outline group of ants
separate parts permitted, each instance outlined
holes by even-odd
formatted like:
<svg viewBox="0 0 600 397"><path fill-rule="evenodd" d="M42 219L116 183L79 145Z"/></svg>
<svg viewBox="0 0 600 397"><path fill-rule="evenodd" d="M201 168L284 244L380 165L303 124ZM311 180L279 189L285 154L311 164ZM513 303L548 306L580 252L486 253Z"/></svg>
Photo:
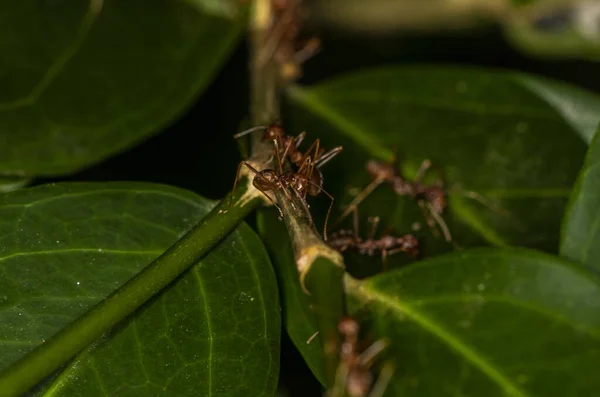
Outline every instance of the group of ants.
<svg viewBox="0 0 600 397"><path fill-rule="evenodd" d="M276 169L257 169L245 160L239 164L230 199L231 206L242 167L247 167L254 175L251 183L278 209L281 219L285 214L270 193L280 192L292 203L300 203L311 227L313 223L307 196L316 196L323 193L331 200L324 223L323 239L332 248L340 252L355 251L362 255L380 255L385 269L387 256L403 252L413 259L420 255L418 239L413 234L395 235L385 232L379 237L375 238L379 217L368 218L372 228L365 239L359 235L358 205L380 185L387 184L396 195L411 197L422 210L428 226L437 234L441 232L446 241L455 244L442 216L447 206L447 193L441 178L430 184L423 181L432 164L429 160L423 160L413 180L406 179L400 171L397 161L387 162L372 160L367 162L366 168L372 180L366 188L356 196L335 222L337 224L352 212L354 230L342 229L328 236L327 229L329 218L334 202L333 196L324 189L321 168L342 151L341 145L326 152L317 138L303 153L300 147L306 136L305 131L296 136L289 136L279 123L265 126L257 126L233 135L236 139L255 131L263 130L263 141L274 143L273 155L277 163ZM393 365L391 361L383 362L376 382L371 371L375 360L389 343L381 338L362 350L359 342L360 326L356 319L346 316L338 324L338 330L343 339L339 349L339 365L335 375L334 384L327 397L382 397L393 374ZM258 60L258 65L264 65L270 58L278 65L281 79L284 83L296 80L301 74L301 65L320 49L320 41L314 37L304 42L299 40L302 24L301 0L272 0L273 22ZM311 342L316 333L306 343Z"/></svg>
<svg viewBox="0 0 600 397"><path fill-rule="evenodd" d="M381 184L386 183L396 195L412 197L423 211L428 225L434 230L437 223L446 240L450 242L451 237L447 227L441 216L447 206L447 193L441 180L429 184L423 183L423 179L431 164L428 160L423 161L413 181L406 179L400 172L395 161L391 163L374 160L368 161L366 168L373 181L358 194L337 220L339 222L352 212L354 216L354 230L342 229L328 237L326 227L335 198L323 188L323 176L320 168L342 151L341 145L327 151L320 146L320 140L316 139L304 153L299 149L306 136L305 131L296 136L289 136L280 125L257 126L233 135L237 139L254 131L264 130L263 140L274 144L273 156L277 161L277 169L258 170L246 161L240 162L232 190L231 201L243 166L247 167L254 175L252 183L278 210L283 219L283 212L269 192L282 191L286 198L291 200L293 194L302 205L310 226L313 222L306 196L316 196L322 192L330 198L331 202L326 215L323 232L324 241L332 248L342 253L353 250L363 255L380 255L384 264L388 256L402 252L415 259L419 254L418 238L411 234L396 236L386 233L375 239L379 218L370 218L371 228L368 238L362 238L359 234L357 205ZM344 317L337 326L343 338L340 348L340 361L333 388L328 397L342 397L346 392L349 397L381 397L394 371L391 363L384 364L375 383L371 371L374 360L385 348L388 342L380 339L361 352L359 346L359 322L353 318ZM295 169L285 168L290 162Z"/></svg>

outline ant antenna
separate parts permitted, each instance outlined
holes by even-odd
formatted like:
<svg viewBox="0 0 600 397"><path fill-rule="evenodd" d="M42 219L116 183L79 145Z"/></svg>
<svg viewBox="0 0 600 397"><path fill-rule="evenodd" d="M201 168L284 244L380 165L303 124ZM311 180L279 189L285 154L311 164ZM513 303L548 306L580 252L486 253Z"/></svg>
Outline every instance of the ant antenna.
<svg viewBox="0 0 600 397"><path fill-rule="evenodd" d="M239 139L239 138L257 130L269 128L266 126L261 126L263 125L259 126L256 126L245 130L233 135L234 139Z"/></svg>
<svg viewBox="0 0 600 397"><path fill-rule="evenodd" d="M441 216L435 211L430 203L425 203L425 204L431 215L434 219L442 231L444 237L447 242L452 242L452 238L449 230L446 223L445 222Z"/></svg>
<svg viewBox="0 0 600 397"><path fill-rule="evenodd" d="M343 148L342 146L339 146L332 149L319 158L315 163L316 168L320 168L322 166L334 157L340 152L341 152Z"/></svg>

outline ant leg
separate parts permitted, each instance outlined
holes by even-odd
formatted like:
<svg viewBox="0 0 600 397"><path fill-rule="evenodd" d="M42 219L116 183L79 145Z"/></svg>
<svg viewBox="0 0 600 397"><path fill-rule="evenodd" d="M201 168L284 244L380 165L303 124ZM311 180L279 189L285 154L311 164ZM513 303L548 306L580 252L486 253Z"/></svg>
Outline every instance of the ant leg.
<svg viewBox="0 0 600 397"><path fill-rule="evenodd" d="M376 231L377 228L380 221L380 218L377 216L373 217L371 217L370 216L369 221L372 225L368 238L370 240L374 239L374 238Z"/></svg>
<svg viewBox="0 0 600 397"><path fill-rule="evenodd" d="M268 127L264 126L256 126L251 128L250 128L233 135L234 139L239 139L239 138L248 134L252 132L256 131L260 129L265 129Z"/></svg>
<svg viewBox="0 0 600 397"><path fill-rule="evenodd" d="M386 272L387 270L387 261L388 251L385 249L383 249L381 254L382 264L382 272Z"/></svg>
<svg viewBox="0 0 600 397"><path fill-rule="evenodd" d="M361 192L358 194L346 208L340 216L336 219L335 224L338 224L342 220L367 197L380 185L385 181L381 178L376 178Z"/></svg>
<svg viewBox="0 0 600 397"><path fill-rule="evenodd" d="M316 187L326 195L330 198L331 202L325 219L324 228L324 234L323 232L324 241L327 241L327 229L328 221L334 202L334 197L320 186L310 181L306 181L310 184Z"/></svg>
<svg viewBox="0 0 600 397"><path fill-rule="evenodd" d="M299 192L294 189L292 189L292 190L300 200L303 206L309 220L309 227L312 226L313 223L313 219L309 208L307 203L305 199Z"/></svg>
<svg viewBox="0 0 600 397"><path fill-rule="evenodd" d="M293 142L294 140L295 146L295 147L297 150L305 138L306 136L306 131L302 131L298 136L294 137Z"/></svg>
<svg viewBox="0 0 600 397"><path fill-rule="evenodd" d="M289 140L287 145L284 151L282 157L281 155L281 160L277 160L281 162L286 160L285 159L289 152L289 148L290 149L293 142L293 140ZM274 142L277 152L279 149L279 145L275 139ZM282 173L282 169L280 169L280 174Z"/></svg>
<svg viewBox="0 0 600 397"><path fill-rule="evenodd" d="M260 192L262 192L264 196L266 196L269 200L278 210L281 218L283 219L284 216L282 210L275 202L266 192L262 191Z"/></svg>
<svg viewBox="0 0 600 397"><path fill-rule="evenodd" d="M358 211L357 207L354 207L353 210L353 219L354 233L354 237L356 241L358 241L359 235L359 224Z"/></svg>
<svg viewBox="0 0 600 397"><path fill-rule="evenodd" d="M238 182L239 176L240 171L242 166L245 165L249 167L256 175L257 175L261 174L246 162L244 161L243 161L239 163L237 170L236 175L230 197L227 209L231 208L232 203L234 196L236 187Z"/></svg>
<svg viewBox="0 0 600 397"><path fill-rule="evenodd" d="M278 165L279 174L280 176L283 172L282 160L281 159L279 145L277 139L276 139L272 142L274 142L276 156Z"/></svg>
<svg viewBox="0 0 600 397"><path fill-rule="evenodd" d="M342 146L339 146L332 149L321 156L316 160L315 159L315 164L317 168L319 168L329 161L334 157L340 152L341 152L343 148Z"/></svg>
<svg viewBox="0 0 600 397"><path fill-rule="evenodd" d="M476 201L488 208L494 212L498 213L498 214L506 217L510 217L512 215L508 211L503 208L498 204L492 200L480 194L473 191L462 191L463 195Z"/></svg>
<svg viewBox="0 0 600 397"><path fill-rule="evenodd" d="M297 173L302 173L307 169L304 173L309 181L312 177L312 174L314 170L315 166L316 159L318 155L320 148L320 139L317 138L309 147L306 151L302 158L302 164L299 169ZM310 153L315 149L315 153L312 158Z"/></svg>
<svg viewBox="0 0 600 397"><path fill-rule="evenodd" d="M327 394L326 397L343 397L346 393L346 387L350 370L349 365L344 362L340 362L337 369L335 374L334 383L331 389Z"/></svg>
<svg viewBox="0 0 600 397"><path fill-rule="evenodd" d="M426 173L432 165L431 161L427 159L426 158L421 164L414 179L413 178L413 182L418 183L420 183Z"/></svg>
<svg viewBox="0 0 600 397"><path fill-rule="evenodd" d="M447 225L443 219L433 208L430 203L423 203L422 200L420 206L425 211L427 222L429 225L433 227L432 223L437 223L441 230L444 237L447 242L452 242L452 238L449 230ZM431 217L427 216L427 209L429 213Z"/></svg>
<svg viewBox="0 0 600 397"><path fill-rule="evenodd" d="M318 38L314 37L308 40L302 47L302 48L295 53L293 58L296 63L301 64L305 63L309 59L316 55L320 51L321 47L321 42Z"/></svg>
<svg viewBox="0 0 600 397"><path fill-rule="evenodd" d="M309 157L310 152L314 150L315 150L315 157L317 156L320 148L320 140L318 137L309 147L306 151L304 157Z"/></svg>
<svg viewBox="0 0 600 397"><path fill-rule="evenodd" d="M379 376L372 388L370 393L369 393L368 397L382 397L390 382L394 372L394 366L392 362L387 362L383 367L380 372Z"/></svg>
<svg viewBox="0 0 600 397"><path fill-rule="evenodd" d="M372 364L373 360L386 348L387 348L388 344L385 340L381 339L375 342L360 354L357 358L359 365L369 368Z"/></svg>

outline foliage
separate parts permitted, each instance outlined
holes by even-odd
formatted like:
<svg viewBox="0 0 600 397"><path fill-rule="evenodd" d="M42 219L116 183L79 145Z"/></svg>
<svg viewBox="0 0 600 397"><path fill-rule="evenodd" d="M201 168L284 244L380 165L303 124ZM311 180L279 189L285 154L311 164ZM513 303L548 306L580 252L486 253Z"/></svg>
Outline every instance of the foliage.
<svg viewBox="0 0 600 397"><path fill-rule="evenodd" d="M284 123L290 135L306 130L309 142L318 137L324 147L344 146L340 155L323 167L325 189L335 197L334 220L370 180L364 164L369 160L398 161L397 167L410 180L424 159L434 164L425 181L443 180L450 200L443 217L453 237L453 245L434 233L413 198L396 196L384 183L359 205L360 235L368 235L367 216L380 217L380 231L415 234L420 239L422 256L414 261L401 254L389 257L383 273L381 257L344 253L343 296L328 286L327 271L308 273L317 290L307 295L298 277L296 244L273 208L258 211L256 233L241 221L260 203L243 175L231 207L227 198L218 205L196 193L170 186L143 182L35 183L35 178L71 176L120 153L164 130L198 99L230 57L246 25L246 10L234 1L190 0L144 2L82 1L67 5L60 2L2 2L0 82L3 88L0 101L0 229L0 396L11 396L37 382L27 395L50 396L106 395L167 395L274 396L279 381L281 324L321 385L332 386L324 359L329 340L322 325L338 326L332 307L345 300L347 314L360 321L364 343L389 341L373 372L392 362L396 369L384 396L592 396L600 385L594 371L600 362L600 307L598 221L600 206L598 183L600 95L575 85L525 72L449 64L380 65L330 77L313 84L289 84L282 93ZM234 180L229 168L219 165L192 171L199 181L198 193L206 195L214 179ZM233 131L204 130L191 132L199 137L198 155L218 159L221 149L204 145L210 134L229 138ZM310 210L320 228L329 203L325 195L310 201ZM330 231L353 227L349 217L332 226ZM167 162L178 154L166 153L159 161Z"/></svg>

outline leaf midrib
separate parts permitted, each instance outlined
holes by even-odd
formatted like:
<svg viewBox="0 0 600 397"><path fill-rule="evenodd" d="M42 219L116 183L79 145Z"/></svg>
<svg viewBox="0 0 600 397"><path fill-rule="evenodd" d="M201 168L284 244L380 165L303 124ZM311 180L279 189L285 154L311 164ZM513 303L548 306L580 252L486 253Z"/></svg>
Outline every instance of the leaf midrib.
<svg viewBox="0 0 600 397"><path fill-rule="evenodd" d="M515 397L530 397L526 392L522 390L516 385L499 370L490 364L489 360L479 354L472 348L446 330L434 321L423 314L419 313L417 309L406 302L401 303L389 296L373 290L366 285L362 285L357 290L359 295L363 295L365 300L370 301L377 301L387 306L394 311L409 317L423 328L439 339L444 342L453 350L458 353L491 379L503 389L508 394Z"/></svg>

